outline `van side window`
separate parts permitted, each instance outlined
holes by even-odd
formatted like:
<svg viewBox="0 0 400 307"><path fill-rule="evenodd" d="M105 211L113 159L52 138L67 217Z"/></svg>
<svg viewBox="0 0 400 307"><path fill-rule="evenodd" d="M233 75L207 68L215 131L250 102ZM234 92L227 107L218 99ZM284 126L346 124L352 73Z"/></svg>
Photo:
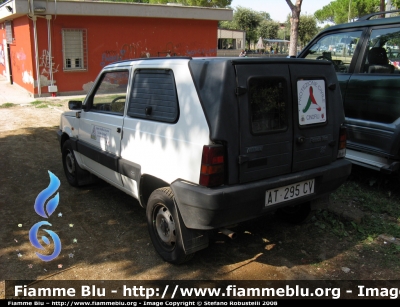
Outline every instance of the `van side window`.
<svg viewBox="0 0 400 307"><path fill-rule="evenodd" d="M394 28L378 29L374 29L371 33L364 62L363 73L374 73L385 74L400 73L400 28L395 26Z"/></svg>
<svg viewBox="0 0 400 307"><path fill-rule="evenodd" d="M309 49L308 53L305 58L309 59L313 59L326 60L331 61L334 65L336 72L343 73L347 73L349 69L356 47L360 39L362 31L355 31L351 32L341 32L327 35L323 37L318 41Z"/></svg>
<svg viewBox="0 0 400 307"><path fill-rule="evenodd" d="M287 115L285 94L287 91L285 80L260 78L251 78L249 84L250 91L249 94L252 133L256 134L265 133L278 130L283 130L287 129Z"/></svg>
<svg viewBox="0 0 400 307"><path fill-rule="evenodd" d="M179 113L179 109L174 76L172 70L150 69L141 69L136 71L134 76L132 89L131 91L128 111L127 115L134 117L170 123L173 123L177 121Z"/></svg>
<svg viewBox="0 0 400 307"><path fill-rule="evenodd" d="M102 79L99 86L96 91L93 97L93 102L90 110L111 113L118 115L123 115L124 113L127 90L129 75L129 71L118 71L114 72L108 72L102 75Z"/></svg>

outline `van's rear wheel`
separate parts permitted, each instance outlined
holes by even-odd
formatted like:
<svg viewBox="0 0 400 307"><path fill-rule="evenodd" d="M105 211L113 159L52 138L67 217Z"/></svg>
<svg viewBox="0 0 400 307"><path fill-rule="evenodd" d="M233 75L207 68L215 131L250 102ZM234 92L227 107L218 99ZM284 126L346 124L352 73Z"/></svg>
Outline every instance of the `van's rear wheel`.
<svg viewBox="0 0 400 307"><path fill-rule="evenodd" d="M168 187L155 190L150 196L146 209L146 213L149 233L153 244L156 250L165 261L175 264L179 264L190 260L194 254L186 255L184 250L179 220L178 212L174 202L174 196L172 190Z"/></svg>
<svg viewBox="0 0 400 307"><path fill-rule="evenodd" d="M282 207L276 211L276 215L282 220L291 223L300 223L307 219L311 211L310 201L299 205Z"/></svg>

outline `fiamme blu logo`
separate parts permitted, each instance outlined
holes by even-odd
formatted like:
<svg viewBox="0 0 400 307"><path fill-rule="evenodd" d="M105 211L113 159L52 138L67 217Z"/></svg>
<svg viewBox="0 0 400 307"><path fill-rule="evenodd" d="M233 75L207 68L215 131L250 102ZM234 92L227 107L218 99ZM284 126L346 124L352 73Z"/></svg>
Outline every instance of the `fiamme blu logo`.
<svg viewBox="0 0 400 307"><path fill-rule="evenodd" d="M48 187L39 193L35 201L34 208L36 213L40 216L47 219L53 214L57 207L59 203L59 194L57 191L60 185L60 180L52 172L48 171L50 178L50 182ZM60 254L61 250L61 242L57 234L51 230L43 229L50 237L54 245L54 250L51 255L46 255L36 252L36 254L41 260L46 261L50 261L56 258ZM46 249L39 241L38 234L40 227L45 226L53 226L47 221L40 221L32 226L29 232L29 239L32 245L37 248L43 251ZM48 247L52 244L48 237L42 235L41 239ZM57 193L54 197L50 198L56 191Z"/></svg>

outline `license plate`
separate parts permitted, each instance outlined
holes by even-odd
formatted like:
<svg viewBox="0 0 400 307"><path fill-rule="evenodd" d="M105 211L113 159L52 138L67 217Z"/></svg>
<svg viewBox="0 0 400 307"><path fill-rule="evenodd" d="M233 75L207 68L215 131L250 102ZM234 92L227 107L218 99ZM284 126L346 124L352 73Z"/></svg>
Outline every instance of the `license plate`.
<svg viewBox="0 0 400 307"><path fill-rule="evenodd" d="M315 193L314 192L315 182L314 178L309 180L306 180L301 182L286 186L273 189L267 190L266 195L265 206L273 205L279 203L280 203L301 197Z"/></svg>

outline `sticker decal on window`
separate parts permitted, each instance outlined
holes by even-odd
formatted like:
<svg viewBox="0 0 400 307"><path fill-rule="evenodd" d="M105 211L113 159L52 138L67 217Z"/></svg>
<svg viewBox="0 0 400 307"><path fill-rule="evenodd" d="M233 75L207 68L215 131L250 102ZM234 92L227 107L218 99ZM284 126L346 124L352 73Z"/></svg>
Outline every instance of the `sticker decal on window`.
<svg viewBox="0 0 400 307"><path fill-rule="evenodd" d="M299 124L302 126L317 123L322 123L326 122L326 105L325 84L324 80L301 80L297 81L298 97Z"/></svg>

